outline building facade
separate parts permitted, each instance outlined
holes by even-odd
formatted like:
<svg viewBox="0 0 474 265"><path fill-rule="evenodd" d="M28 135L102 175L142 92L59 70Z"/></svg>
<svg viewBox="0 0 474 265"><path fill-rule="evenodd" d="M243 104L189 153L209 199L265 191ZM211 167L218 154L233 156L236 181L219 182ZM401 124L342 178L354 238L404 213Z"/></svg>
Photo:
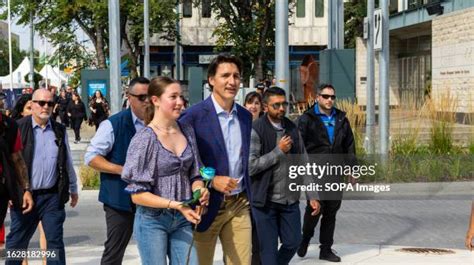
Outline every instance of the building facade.
<svg viewBox="0 0 474 265"><path fill-rule="evenodd" d="M402 106L408 102L421 106L428 97L438 100L449 93L453 100L457 100L457 113L474 113L474 1L470 0L400 0L391 2L390 29L390 106ZM356 56L357 67L356 76L356 92L359 104L366 105L366 45L365 40L359 39L357 43ZM378 57L376 52L375 75L376 105L378 105Z"/></svg>
<svg viewBox="0 0 474 265"><path fill-rule="evenodd" d="M182 17L179 23L181 42L179 48L175 43L160 39L158 34L154 34L150 41L150 60L151 76L158 75L168 75L184 81L189 80L189 67L202 67L204 77L207 76L207 66L215 55L214 46L216 39L212 37L213 32L217 25L222 22L217 20L211 10L209 1L202 1L197 7L188 0L184 0L179 6L179 11ZM328 0L297 0L292 7L292 14L289 20L289 46L291 87L297 86L299 79L299 67L305 55L311 55L318 61L319 51L327 46L328 33L327 28ZM269 61L268 65L271 70L274 66L274 61ZM270 70L266 76L270 78L274 75Z"/></svg>

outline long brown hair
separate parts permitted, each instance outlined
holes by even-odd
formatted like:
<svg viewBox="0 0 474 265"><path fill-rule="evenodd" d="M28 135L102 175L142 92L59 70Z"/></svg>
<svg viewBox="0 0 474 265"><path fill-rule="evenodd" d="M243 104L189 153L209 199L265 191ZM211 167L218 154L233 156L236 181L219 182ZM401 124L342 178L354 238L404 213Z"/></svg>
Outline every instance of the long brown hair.
<svg viewBox="0 0 474 265"><path fill-rule="evenodd" d="M152 95L153 96L160 97L165 91L168 86L175 83L180 85L179 81L176 80L172 78L163 76L157 76L151 80L148 89L148 104L146 109L145 118L145 124L149 124L152 120L154 116L155 108L151 100Z"/></svg>

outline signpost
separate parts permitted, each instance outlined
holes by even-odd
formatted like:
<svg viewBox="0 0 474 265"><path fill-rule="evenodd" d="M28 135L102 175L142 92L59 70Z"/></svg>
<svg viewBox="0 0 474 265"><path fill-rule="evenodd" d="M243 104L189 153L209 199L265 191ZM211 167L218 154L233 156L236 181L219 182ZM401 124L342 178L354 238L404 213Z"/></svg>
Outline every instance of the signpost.
<svg viewBox="0 0 474 265"><path fill-rule="evenodd" d="M374 50L378 51L382 50L382 40L383 42L382 33L383 22L382 17L382 10L379 8L374 10L374 25L373 29L374 43Z"/></svg>

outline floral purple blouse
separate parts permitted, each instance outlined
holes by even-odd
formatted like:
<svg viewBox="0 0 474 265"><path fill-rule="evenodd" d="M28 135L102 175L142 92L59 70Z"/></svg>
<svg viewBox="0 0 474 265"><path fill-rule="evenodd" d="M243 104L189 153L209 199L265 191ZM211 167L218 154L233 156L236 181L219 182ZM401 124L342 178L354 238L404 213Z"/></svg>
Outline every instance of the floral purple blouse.
<svg viewBox="0 0 474 265"><path fill-rule="evenodd" d="M200 160L193 128L189 125L179 124L182 132L187 140L187 145L182 154L178 156L165 148L158 139L152 128L147 126L138 132L132 139L127 152L126 161L122 173L122 179L129 184L125 189L128 193L135 193L147 191L164 198L179 201L183 201L191 198L191 183L197 179L202 179L199 173Z"/></svg>

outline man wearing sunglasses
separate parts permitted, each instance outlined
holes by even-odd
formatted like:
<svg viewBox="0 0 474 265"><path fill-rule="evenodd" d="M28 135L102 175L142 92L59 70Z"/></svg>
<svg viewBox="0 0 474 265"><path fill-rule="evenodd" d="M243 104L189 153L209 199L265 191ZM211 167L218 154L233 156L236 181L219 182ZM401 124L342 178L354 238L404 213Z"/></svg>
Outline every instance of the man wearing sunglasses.
<svg viewBox="0 0 474 265"><path fill-rule="evenodd" d="M107 236L104 246L104 251L102 255L101 264L121 264L123 259L124 253L133 232L134 209L130 195L124 190L127 185L121 178L122 168L125 163L126 153L130 142L135 133L143 128L147 103L148 86L150 82L147 78L141 77L130 80L128 91L128 99L131 107L113 115L101 123L96 133L87 149L84 159L86 164L100 172L101 183L99 197L99 201L103 203L106 218Z"/></svg>
<svg viewBox="0 0 474 265"><path fill-rule="evenodd" d="M324 154L324 157L334 157L331 155L339 155L344 154L344 157L355 155L355 146L354 139L351 127L345 113L334 107L336 97L335 92L335 88L329 84L323 84L318 88L317 102L313 107L308 110L299 118L298 127L301 133L308 154ZM320 259L335 262L340 262L341 260L333 251L332 249L336 218L336 214L340 207L342 194L336 194L332 193L329 200L320 195L321 210L318 215L312 215L312 209L308 203L304 216L303 231L303 238L297 253L301 257L305 257L309 243L314 234L314 230L322 214L320 233ZM332 179L328 177L327 181L339 180L341 176L335 176L338 178Z"/></svg>
<svg viewBox="0 0 474 265"><path fill-rule="evenodd" d="M23 148L22 153L30 178L30 186L35 204L31 212L25 214L19 209L11 209L11 226L9 235L7 236L6 245L6 250L22 250L27 249L30 240L34 233L39 222L41 221L46 236L48 249L56 252L57 258L48 260L48 264L66 264L65 251L63 239L63 224L65 220L65 205L69 198L71 207L75 207L78 201L77 179L73 166L72 159L65 127L51 119L54 104L51 92L45 89L37 89L32 96L32 114L17 121L21 134ZM5 264L21 264L22 260L7 260Z"/></svg>
<svg viewBox="0 0 474 265"><path fill-rule="evenodd" d="M270 87L263 94L263 99L265 114L254 122L252 131L249 164L249 173L251 177L252 207L252 213L258 236L261 264L288 264L295 254L301 241L300 231L301 227L299 203L300 192L290 192L288 188L290 183L286 169L290 166L288 154L293 155L306 160L306 151L298 129L294 123L285 116L288 105L284 89L277 87ZM319 210L319 203L317 199L317 193L308 194L313 214L317 214ZM279 236L282 244L278 249Z"/></svg>

